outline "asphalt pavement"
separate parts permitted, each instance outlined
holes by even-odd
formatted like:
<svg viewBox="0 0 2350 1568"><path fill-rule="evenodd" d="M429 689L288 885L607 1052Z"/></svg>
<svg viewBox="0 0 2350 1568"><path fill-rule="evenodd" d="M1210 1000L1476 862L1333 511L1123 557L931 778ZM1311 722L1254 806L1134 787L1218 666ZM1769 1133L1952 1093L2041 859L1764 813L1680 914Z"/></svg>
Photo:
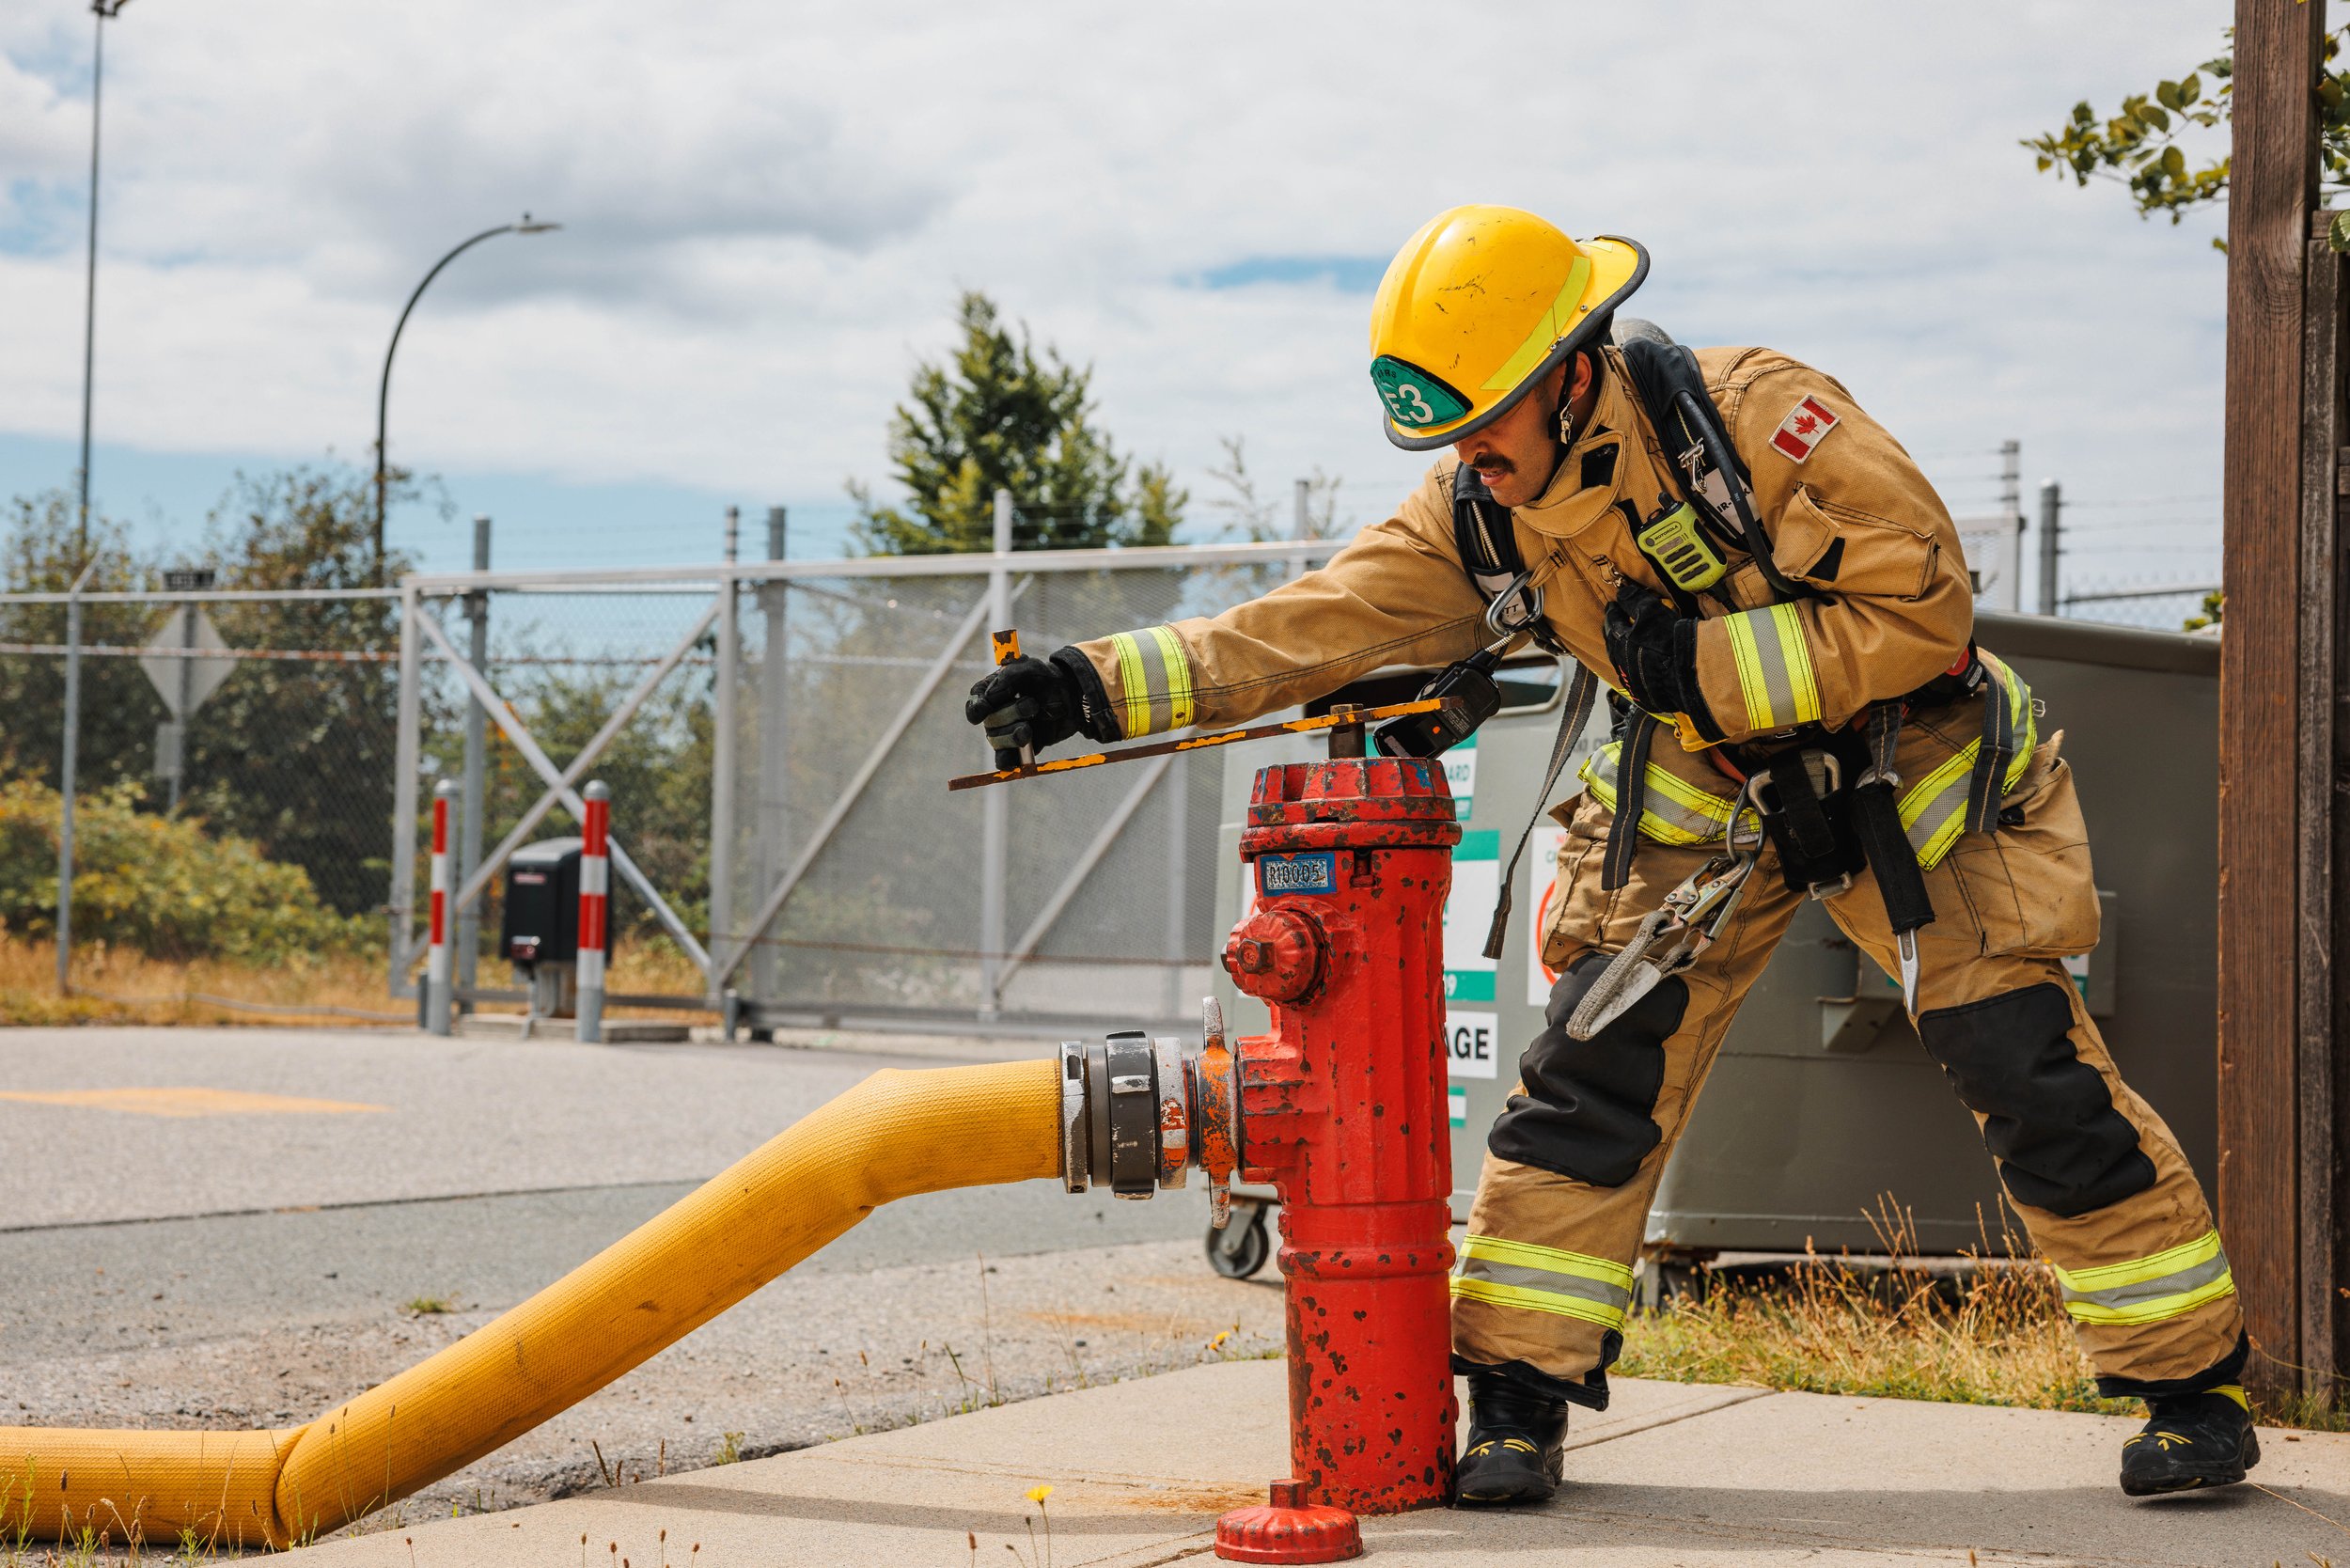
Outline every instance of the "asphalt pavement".
<svg viewBox="0 0 2350 1568"><path fill-rule="evenodd" d="M822 1049L766 1044L607 1047L366 1031L134 1029L0 1029L0 1424L237 1427L299 1421L420 1358L548 1283L870 1072L1045 1054L1051 1043L816 1040ZM596 1482L611 1465L648 1474L732 1453L770 1452L987 1403L1198 1361L1218 1331L1237 1330L1217 1354L1268 1350L1280 1341L1277 1289L1217 1279L1204 1262L1205 1195L1192 1190L1125 1203L1042 1182L929 1195L888 1206L728 1315L557 1420L436 1487L415 1506L424 1513L550 1497Z"/></svg>

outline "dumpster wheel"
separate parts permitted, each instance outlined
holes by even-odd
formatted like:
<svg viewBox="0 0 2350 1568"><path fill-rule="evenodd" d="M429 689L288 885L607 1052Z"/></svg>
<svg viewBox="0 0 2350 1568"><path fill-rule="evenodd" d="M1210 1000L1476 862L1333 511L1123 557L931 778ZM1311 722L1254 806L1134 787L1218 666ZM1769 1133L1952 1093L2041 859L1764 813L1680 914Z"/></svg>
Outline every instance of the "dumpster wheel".
<svg viewBox="0 0 2350 1568"><path fill-rule="evenodd" d="M1235 1200L1233 1215L1224 1228L1208 1230L1204 1247L1214 1271L1226 1278L1247 1279L1261 1271L1271 1256L1271 1244L1266 1222L1265 1205Z"/></svg>

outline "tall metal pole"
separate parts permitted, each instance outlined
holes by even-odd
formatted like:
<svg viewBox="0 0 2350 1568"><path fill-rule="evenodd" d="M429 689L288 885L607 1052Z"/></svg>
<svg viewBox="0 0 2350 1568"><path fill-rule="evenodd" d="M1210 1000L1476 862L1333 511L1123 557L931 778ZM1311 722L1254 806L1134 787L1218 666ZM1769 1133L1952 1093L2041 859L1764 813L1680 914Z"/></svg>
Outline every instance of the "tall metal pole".
<svg viewBox="0 0 2350 1568"><path fill-rule="evenodd" d="M60 814L59 858L55 909L55 977L59 996L70 995L70 962L75 823L75 807L80 696L82 604L80 597L94 570L95 560L85 564L70 589L68 604L65 707L60 776Z"/></svg>
<svg viewBox="0 0 2350 1568"><path fill-rule="evenodd" d="M485 831L486 711L470 692L462 739L461 821L457 887L468 885L480 862ZM471 1011L464 996L478 985L480 908L478 896L457 911L455 957L459 1011ZM464 597L469 629L469 660L477 670L488 669L489 595L478 589ZM474 518L473 569L485 572L491 568L492 519L487 513Z"/></svg>
<svg viewBox="0 0 2350 1568"><path fill-rule="evenodd" d="M469 237L447 252L430 269L410 295L399 318L386 351L379 383L378 428L376 432L373 483L375 501L373 542L375 586L383 586L387 488L386 433L389 382L397 349L406 322L419 299L441 271L467 249L493 237L509 232L532 234L559 230L560 224L532 219L526 212L519 222L498 226Z"/></svg>
<svg viewBox="0 0 2350 1568"><path fill-rule="evenodd" d="M2059 588L2060 516L2060 488L2057 480L2049 478L2040 488L2040 518L2038 606L2042 616L2054 616L2060 613Z"/></svg>
<svg viewBox="0 0 2350 1568"><path fill-rule="evenodd" d="M94 32L90 165L86 265L85 354L79 466L77 472L76 560L86 560L88 553L89 487L91 463L94 357L95 287L99 217L101 124L104 22L117 15L127 0L93 0Z"/></svg>
<svg viewBox="0 0 2350 1568"><path fill-rule="evenodd" d="M728 972L731 949L736 945L736 912L733 904L734 861L737 851L736 789L740 630L738 586L730 574L721 588L717 636L713 749L712 814L707 949L712 959L707 986L713 1002L721 1001L719 977ZM726 508L723 558L730 567L739 556L740 508Z"/></svg>
<svg viewBox="0 0 2350 1568"><path fill-rule="evenodd" d="M1000 1010L1001 968L1006 947L1006 880L1008 869L1009 790L990 791L983 806L980 910L981 980L979 1012L982 1019L993 1019ZM989 573L989 628L1008 628L1010 624L1010 573L1007 559L1012 544L1013 498L1008 489L998 489L994 495L993 541L995 556Z"/></svg>
<svg viewBox="0 0 2350 1568"><path fill-rule="evenodd" d="M1302 541L1315 537L1310 512L1311 484L1308 479L1301 478L1294 480L1293 494L1294 525L1295 537Z"/></svg>
<svg viewBox="0 0 2350 1568"><path fill-rule="evenodd" d="M763 651L760 671L759 862L758 884L762 892L773 886L789 863L788 633L788 584L778 579L762 584L758 596L764 619ZM780 997L780 949L771 942L761 944L751 964L753 995L769 1002ZM768 509L766 558L780 562L787 555L787 510L779 506Z"/></svg>
<svg viewBox="0 0 2350 1568"><path fill-rule="evenodd" d="M402 585L399 624L397 712L393 792L391 875L388 901L388 985L394 996L410 996L408 969L414 956L415 877L421 747L420 661L424 637L419 629L420 599L413 582Z"/></svg>

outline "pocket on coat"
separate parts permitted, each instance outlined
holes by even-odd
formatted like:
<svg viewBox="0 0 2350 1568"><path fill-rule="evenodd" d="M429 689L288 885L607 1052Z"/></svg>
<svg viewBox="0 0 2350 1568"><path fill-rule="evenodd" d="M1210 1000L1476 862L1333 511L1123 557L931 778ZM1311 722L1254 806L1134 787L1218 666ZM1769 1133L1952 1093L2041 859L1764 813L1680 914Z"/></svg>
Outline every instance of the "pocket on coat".
<svg viewBox="0 0 2350 1568"><path fill-rule="evenodd" d="M2087 833L2069 766L2056 754L2057 740L2042 745L2020 791L2003 802L2003 817L2021 813L2021 823L2003 823L1995 833L1961 836L1945 863L1966 908L1938 913L1943 919L1962 914L1975 924L1983 954L2060 958L2090 952L2100 939L2100 913Z"/></svg>
<svg viewBox="0 0 2350 1568"><path fill-rule="evenodd" d="M1816 497L1808 488L1797 486L1773 529L1773 559L1782 572L1841 593L1907 600L1920 597L1936 582L1939 545L1930 533Z"/></svg>

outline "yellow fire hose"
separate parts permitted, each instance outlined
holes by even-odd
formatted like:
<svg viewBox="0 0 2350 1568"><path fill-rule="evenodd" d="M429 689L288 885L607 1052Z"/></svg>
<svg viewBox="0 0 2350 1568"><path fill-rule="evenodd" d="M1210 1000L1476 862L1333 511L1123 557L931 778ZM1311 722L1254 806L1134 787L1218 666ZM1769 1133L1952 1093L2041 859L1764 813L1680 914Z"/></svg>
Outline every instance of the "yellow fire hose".
<svg viewBox="0 0 2350 1568"><path fill-rule="evenodd" d="M1050 1059L1008 1064L877 1074L820 1108L570 1274L438 1354L301 1428L245 1433L0 1428L0 1539L178 1538L183 1530L222 1546L283 1545L326 1532L452 1473L606 1386L844 1233L878 1205L914 1194L1055 1176L1061 1168L1059 1066Z"/></svg>

